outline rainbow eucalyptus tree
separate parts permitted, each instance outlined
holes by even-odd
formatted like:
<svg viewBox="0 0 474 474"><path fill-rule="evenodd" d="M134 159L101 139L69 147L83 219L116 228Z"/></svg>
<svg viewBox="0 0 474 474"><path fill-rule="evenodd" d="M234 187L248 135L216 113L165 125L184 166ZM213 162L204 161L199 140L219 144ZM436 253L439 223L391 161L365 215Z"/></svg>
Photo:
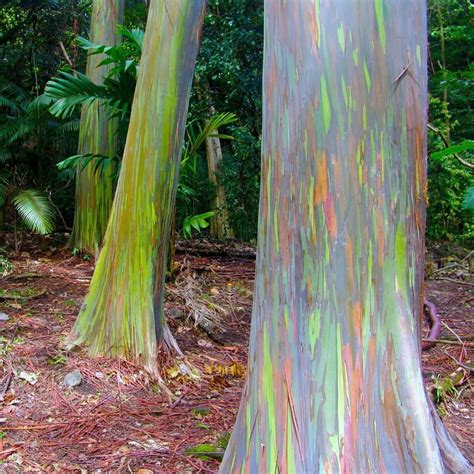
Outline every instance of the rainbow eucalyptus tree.
<svg viewBox="0 0 474 474"><path fill-rule="evenodd" d="M95 164L91 163L84 168L78 165L76 176L76 204L74 222L70 245L75 248L91 252L97 253L104 235L113 199L113 175L114 171L111 167L101 175L95 171ZM96 100L93 104L84 106L82 110L79 137L78 154L83 155L87 154L113 156L116 152L117 140L116 130L118 123L115 119L111 120L109 114ZM94 0L92 9L90 39L92 43L114 46L120 41L120 36L117 32L117 25L122 22L124 4L124 0ZM92 54L88 56L86 72L87 78L100 85L112 66L98 66L107 57L102 54Z"/></svg>
<svg viewBox="0 0 474 474"><path fill-rule="evenodd" d="M114 356L124 356L134 359L152 371L156 370L156 351L159 344L173 344L173 339L166 327L163 312L163 293L169 235L177 187L189 96L205 8L205 0L152 0L150 4L141 62L121 171L102 250L98 260L89 291L69 339L70 344L88 343L90 354L104 354Z"/></svg>
<svg viewBox="0 0 474 474"><path fill-rule="evenodd" d="M335 472L442 472L445 467L460 473L467 464L438 423L434 423L425 394L420 367L419 321L423 275L427 104L426 49L426 12L424 0L411 1L408 13L406 0L267 0L265 6L263 153L257 270L249 358L249 373L236 423L220 472L279 472L284 473Z"/></svg>

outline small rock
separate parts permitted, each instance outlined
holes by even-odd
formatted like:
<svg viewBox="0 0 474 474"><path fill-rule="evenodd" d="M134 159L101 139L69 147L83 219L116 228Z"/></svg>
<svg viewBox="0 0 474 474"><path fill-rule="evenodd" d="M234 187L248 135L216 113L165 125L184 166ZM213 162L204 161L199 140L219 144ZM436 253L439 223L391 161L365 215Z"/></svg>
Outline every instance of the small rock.
<svg viewBox="0 0 474 474"><path fill-rule="evenodd" d="M180 309L176 308L172 308L167 311L167 316L171 319L177 320L182 319L184 319L185 315L183 311Z"/></svg>
<svg viewBox="0 0 474 474"><path fill-rule="evenodd" d="M68 373L64 378L63 384L67 387L72 388L78 386L82 383L82 377L81 373L79 369L77 369L73 371Z"/></svg>
<svg viewBox="0 0 474 474"><path fill-rule="evenodd" d="M8 315L2 312L0 312L0 321L8 321L10 319Z"/></svg>
<svg viewBox="0 0 474 474"><path fill-rule="evenodd" d="M206 347L209 348L213 347L213 346L212 342L203 339L199 339L197 342L198 345L202 347Z"/></svg>

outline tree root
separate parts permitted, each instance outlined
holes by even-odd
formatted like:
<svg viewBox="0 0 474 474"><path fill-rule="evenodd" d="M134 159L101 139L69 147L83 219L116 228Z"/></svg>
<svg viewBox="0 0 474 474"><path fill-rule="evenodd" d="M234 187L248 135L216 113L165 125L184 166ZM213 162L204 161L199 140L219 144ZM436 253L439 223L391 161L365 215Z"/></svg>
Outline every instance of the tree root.
<svg viewBox="0 0 474 474"><path fill-rule="evenodd" d="M437 312L436 306L432 303L426 300L425 299L424 306L424 312L425 316L429 319L430 331L428 338L423 340L421 346L423 351L429 349L435 345L438 338L441 332L441 320Z"/></svg>

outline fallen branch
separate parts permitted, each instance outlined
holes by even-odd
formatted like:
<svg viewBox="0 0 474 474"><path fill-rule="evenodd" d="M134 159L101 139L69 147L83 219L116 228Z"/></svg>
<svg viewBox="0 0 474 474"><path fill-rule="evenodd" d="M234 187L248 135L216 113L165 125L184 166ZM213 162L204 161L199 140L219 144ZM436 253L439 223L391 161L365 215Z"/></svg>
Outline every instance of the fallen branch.
<svg viewBox="0 0 474 474"><path fill-rule="evenodd" d="M426 342L434 344L440 344L453 345L474 348L474 344L473 342L463 341L462 342L445 339L438 339L434 340L430 339L422 339L422 343Z"/></svg>
<svg viewBox="0 0 474 474"><path fill-rule="evenodd" d="M16 300L21 299L27 300L29 299L33 299L41 296L46 294L47 292L46 290L42 290L42 291L36 294L32 295L15 295L6 293L2 294L0 294L0 299L5 299L3 300L12 299Z"/></svg>
<svg viewBox="0 0 474 474"><path fill-rule="evenodd" d="M193 240L191 241L178 241L176 245L176 253L187 254L197 256L226 256L244 258L255 259L256 255L256 250L252 247L237 247L230 244L218 242L198 241Z"/></svg>
<svg viewBox="0 0 474 474"><path fill-rule="evenodd" d="M5 280L13 280L17 281L19 280L28 279L41 278L43 275L36 273L24 273L26 274L21 274L15 275L15 274L4 277Z"/></svg>
<svg viewBox="0 0 474 474"><path fill-rule="evenodd" d="M437 280L443 280L448 281L459 284L467 286L472 287L474 288L474 284L462 281L463 280L458 280L446 277L439 277L441 278L437 278Z"/></svg>

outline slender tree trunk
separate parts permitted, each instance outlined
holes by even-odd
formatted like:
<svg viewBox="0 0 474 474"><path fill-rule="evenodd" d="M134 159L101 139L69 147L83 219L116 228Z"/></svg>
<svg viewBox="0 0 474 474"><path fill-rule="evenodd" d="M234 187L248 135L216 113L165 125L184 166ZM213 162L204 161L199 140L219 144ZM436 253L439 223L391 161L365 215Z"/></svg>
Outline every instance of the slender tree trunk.
<svg viewBox="0 0 474 474"><path fill-rule="evenodd" d="M461 472L468 466L440 424L434 424L424 390L420 366L419 320L422 308L425 201L427 79L426 74L426 8L424 0L411 0L409 15L406 0L299 0L265 1L263 155L257 269L249 357L249 373L236 424L221 467L221 473L304 473L323 472L386 473Z"/></svg>
<svg viewBox="0 0 474 474"><path fill-rule="evenodd" d="M210 235L218 239L230 239L234 238L234 233L230 223L228 210L226 202L225 189L218 175L220 166L222 161L222 149L219 137L208 137L206 140L206 146L208 170L209 181L214 185L216 194L213 200L212 210L217 212L211 219L210 226ZM218 130L214 131L217 135Z"/></svg>
<svg viewBox="0 0 474 474"><path fill-rule="evenodd" d="M440 43L441 65L443 77L445 85L443 92L443 113L445 114L445 118L446 138L449 146L450 142L450 132L451 130L450 119L448 97L447 78L446 59L445 36L444 28L443 15L441 4L438 0L436 6L437 8L438 24L440 32Z"/></svg>
<svg viewBox="0 0 474 474"><path fill-rule="evenodd" d="M205 0L151 0L140 69L120 177L104 242L87 297L69 339L70 343L89 343L89 353L131 357L152 371L156 371L156 347L162 342L172 344L173 340L165 323L163 311L164 281L172 215L174 208L189 96L205 8Z"/></svg>
<svg viewBox="0 0 474 474"><path fill-rule="evenodd" d="M217 137L208 137L206 140L206 149L208 172L209 181L214 185L215 191L215 195L211 209L217 213L211 218L210 227L210 235L218 239L229 239L234 237L234 232L230 225L229 216L226 201L225 189L222 182L219 177L219 171L222 160L222 151L220 139ZM215 109L211 106L211 114L215 114ZM217 128L213 134L219 134Z"/></svg>
<svg viewBox="0 0 474 474"><path fill-rule="evenodd" d="M79 164L76 175L76 205L74 222L70 245L75 248L97 254L105 232L113 198L113 178L114 170L110 169L103 174L94 171L94 162L83 169ZM109 116L97 101L92 105L84 106L82 111L79 140L78 154L98 154L112 156L116 154L117 138L116 131L118 123L116 119L110 120ZM98 44L116 45L120 41L120 37L117 32L117 27L122 21L124 4L124 0L94 0L92 13L90 38L91 42ZM112 66L98 66L106 55L96 54L88 57L86 74L89 79L98 84L102 83L105 75Z"/></svg>
<svg viewBox="0 0 474 474"><path fill-rule="evenodd" d="M5 242L5 207L3 202L1 205L0 203L0 246L4 244Z"/></svg>

